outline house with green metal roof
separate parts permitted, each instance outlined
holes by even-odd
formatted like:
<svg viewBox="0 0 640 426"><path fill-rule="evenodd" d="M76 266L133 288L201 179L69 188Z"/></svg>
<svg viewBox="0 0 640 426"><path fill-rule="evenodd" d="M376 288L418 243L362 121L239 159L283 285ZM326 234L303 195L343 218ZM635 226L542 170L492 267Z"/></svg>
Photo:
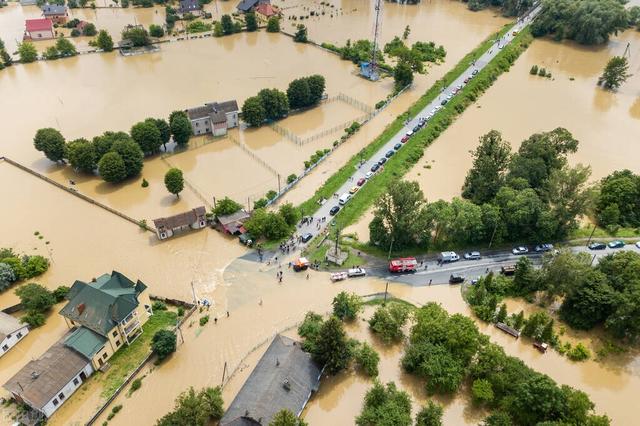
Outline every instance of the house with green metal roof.
<svg viewBox="0 0 640 426"><path fill-rule="evenodd" d="M65 339L65 346L72 348L90 360L95 369L100 369L117 350L124 345L130 345L143 331L142 326L148 319L152 312L151 306L146 285L139 280L135 283L120 272L114 271L110 274L105 274L88 282L76 281L71 288L67 296L69 301L60 312L68 326L75 330Z"/></svg>

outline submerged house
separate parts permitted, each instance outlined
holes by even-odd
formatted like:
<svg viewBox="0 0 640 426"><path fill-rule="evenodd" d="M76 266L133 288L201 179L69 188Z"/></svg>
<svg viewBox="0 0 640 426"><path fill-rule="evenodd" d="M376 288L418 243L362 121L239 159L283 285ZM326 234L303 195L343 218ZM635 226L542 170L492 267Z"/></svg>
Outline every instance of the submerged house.
<svg viewBox="0 0 640 426"><path fill-rule="evenodd" d="M53 4L46 4L42 6L43 17L50 19L55 23L60 24L65 23L68 17L67 7L63 5Z"/></svg>
<svg viewBox="0 0 640 426"><path fill-rule="evenodd" d="M287 409L299 416L313 393L317 390L322 372L320 368L311 358L310 354L302 350L300 343L281 335L276 335L269 347L254 369L220 421L220 426L237 426L268 425L280 410Z"/></svg>
<svg viewBox="0 0 640 426"><path fill-rule="evenodd" d="M270 18L279 16L279 9L275 6L274 6L269 3L259 3L254 9L257 18L260 23L266 24Z"/></svg>
<svg viewBox="0 0 640 426"><path fill-rule="evenodd" d="M201 12L201 8L200 4L198 0L180 0L178 9L178 13L183 16L186 14L190 13L194 15L199 15Z"/></svg>
<svg viewBox="0 0 640 426"><path fill-rule="evenodd" d="M164 240L173 236L177 232L189 229L200 229L206 226L206 210L204 206L200 206L189 211L165 218L158 218L153 221L156 229L156 234L160 240Z"/></svg>
<svg viewBox="0 0 640 426"><path fill-rule="evenodd" d="M29 333L29 328L27 324L21 322L16 318L10 315L0 311L0 358L6 353Z"/></svg>
<svg viewBox="0 0 640 426"><path fill-rule="evenodd" d="M228 129L233 128L238 126L238 121L239 109L236 100L229 100L231 101L206 103L204 106L192 108L185 111L187 114L191 123L192 129L194 135L211 134L215 136L221 136L226 134Z"/></svg>
<svg viewBox="0 0 640 426"><path fill-rule="evenodd" d="M221 230L231 235L239 235L244 234L246 230L243 225L245 221L249 219L251 215L244 210L240 210L236 212L229 215L219 216L216 218L218 223Z"/></svg>
<svg viewBox="0 0 640 426"><path fill-rule="evenodd" d="M237 10L242 13L247 13L253 11L256 6L260 4L265 3L270 4L270 0L241 0L239 4L236 7Z"/></svg>
<svg viewBox="0 0 640 426"><path fill-rule="evenodd" d="M51 19L45 18L40 18L38 19L27 19L25 22L25 28L24 39L27 40L35 40L33 41L51 39L55 38L53 27L53 23Z"/></svg>

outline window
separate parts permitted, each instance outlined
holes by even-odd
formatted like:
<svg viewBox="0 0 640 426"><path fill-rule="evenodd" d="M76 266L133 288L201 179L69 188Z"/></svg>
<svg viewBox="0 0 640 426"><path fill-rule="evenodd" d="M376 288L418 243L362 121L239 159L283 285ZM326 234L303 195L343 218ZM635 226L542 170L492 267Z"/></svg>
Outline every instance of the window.
<svg viewBox="0 0 640 426"><path fill-rule="evenodd" d="M196 123L196 127L199 127L199 123L197 121Z"/></svg>
<svg viewBox="0 0 640 426"><path fill-rule="evenodd" d="M53 401L52 400L54 406L57 406L59 404L58 400L54 398Z"/></svg>
<svg viewBox="0 0 640 426"><path fill-rule="evenodd" d="M79 382L78 378L74 378L73 380L73 384L77 386Z"/></svg>
<svg viewBox="0 0 640 426"><path fill-rule="evenodd" d="M61 391L58 396L58 398L62 401L65 397L65 396Z"/></svg>
<svg viewBox="0 0 640 426"><path fill-rule="evenodd" d="M112 334L112 335L114 338L118 335L118 331L116 329Z"/></svg>
<svg viewBox="0 0 640 426"><path fill-rule="evenodd" d="M116 346L119 347L121 344L120 340L117 340L116 342Z"/></svg>
<svg viewBox="0 0 640 426"><path fill-rule="evenodd" d="M9 335L6 335L6 339L10 339L12 335L11 334L7 334Z"/></svg>
<svg viewBox="0 0 640 426"><path fill-rule="evenodd" d="M106 360L108 355L107 354L106 352L105 352L102 357L102 359Z"/></svg>
<svg viewBox="0 0 640 426"><path fill-rule="evenodd" d="M9 349L8 344L7 346L6 344L2 346L2 350L5 351L7 351Z"/></svg>
<svg viewBox="0 0 640 426"><path fill-rule="evenodd" d="M17 333L17 337L19 340L22 336L22 333L20 332Z"/></svg>

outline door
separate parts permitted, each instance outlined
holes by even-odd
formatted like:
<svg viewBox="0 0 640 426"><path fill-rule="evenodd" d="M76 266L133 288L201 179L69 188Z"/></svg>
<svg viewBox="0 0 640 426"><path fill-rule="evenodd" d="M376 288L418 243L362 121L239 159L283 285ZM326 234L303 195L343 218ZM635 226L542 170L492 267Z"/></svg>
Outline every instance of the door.
<svg viewBox="0 0 640 426"><path fill-rule="evenodd" d="M84 371L80 373L80 378L82 382L86 381L87 376L86 375Z"/></svg>

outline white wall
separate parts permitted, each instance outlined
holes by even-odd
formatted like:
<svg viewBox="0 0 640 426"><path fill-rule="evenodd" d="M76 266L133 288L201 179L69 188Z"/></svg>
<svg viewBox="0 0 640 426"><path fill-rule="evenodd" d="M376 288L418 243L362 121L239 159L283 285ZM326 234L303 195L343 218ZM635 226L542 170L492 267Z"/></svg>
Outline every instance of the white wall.
<svg viewBox="0 0 640 426"><path fill-rule="evenodd" d="M0 343L0 357L10 350L16 344L29 333L29 329L27 325L16 331L2 341ZM7 344L8 348L5 352L2 348ZM17 335L20 334L20 337Z"/></svg>
<svg viewBox="0 0 640 426"><path fill-rule="evenodd" d="M81 386L83 382L80 378L80 373L70 380L62 389L58 391L55 397L51 400L43 407L42 411L48 419L49 417L68 400L71 395ZM87 378L94 372L93 367L89 361L82 371L86 374ZM62 392L64 394L64 398L62 401L58 398L58 394ZM73 382L73 379L77 379L78 382L76 386ZM58 405L54 405L53 401L54 399L58 401Z"/></svg>

